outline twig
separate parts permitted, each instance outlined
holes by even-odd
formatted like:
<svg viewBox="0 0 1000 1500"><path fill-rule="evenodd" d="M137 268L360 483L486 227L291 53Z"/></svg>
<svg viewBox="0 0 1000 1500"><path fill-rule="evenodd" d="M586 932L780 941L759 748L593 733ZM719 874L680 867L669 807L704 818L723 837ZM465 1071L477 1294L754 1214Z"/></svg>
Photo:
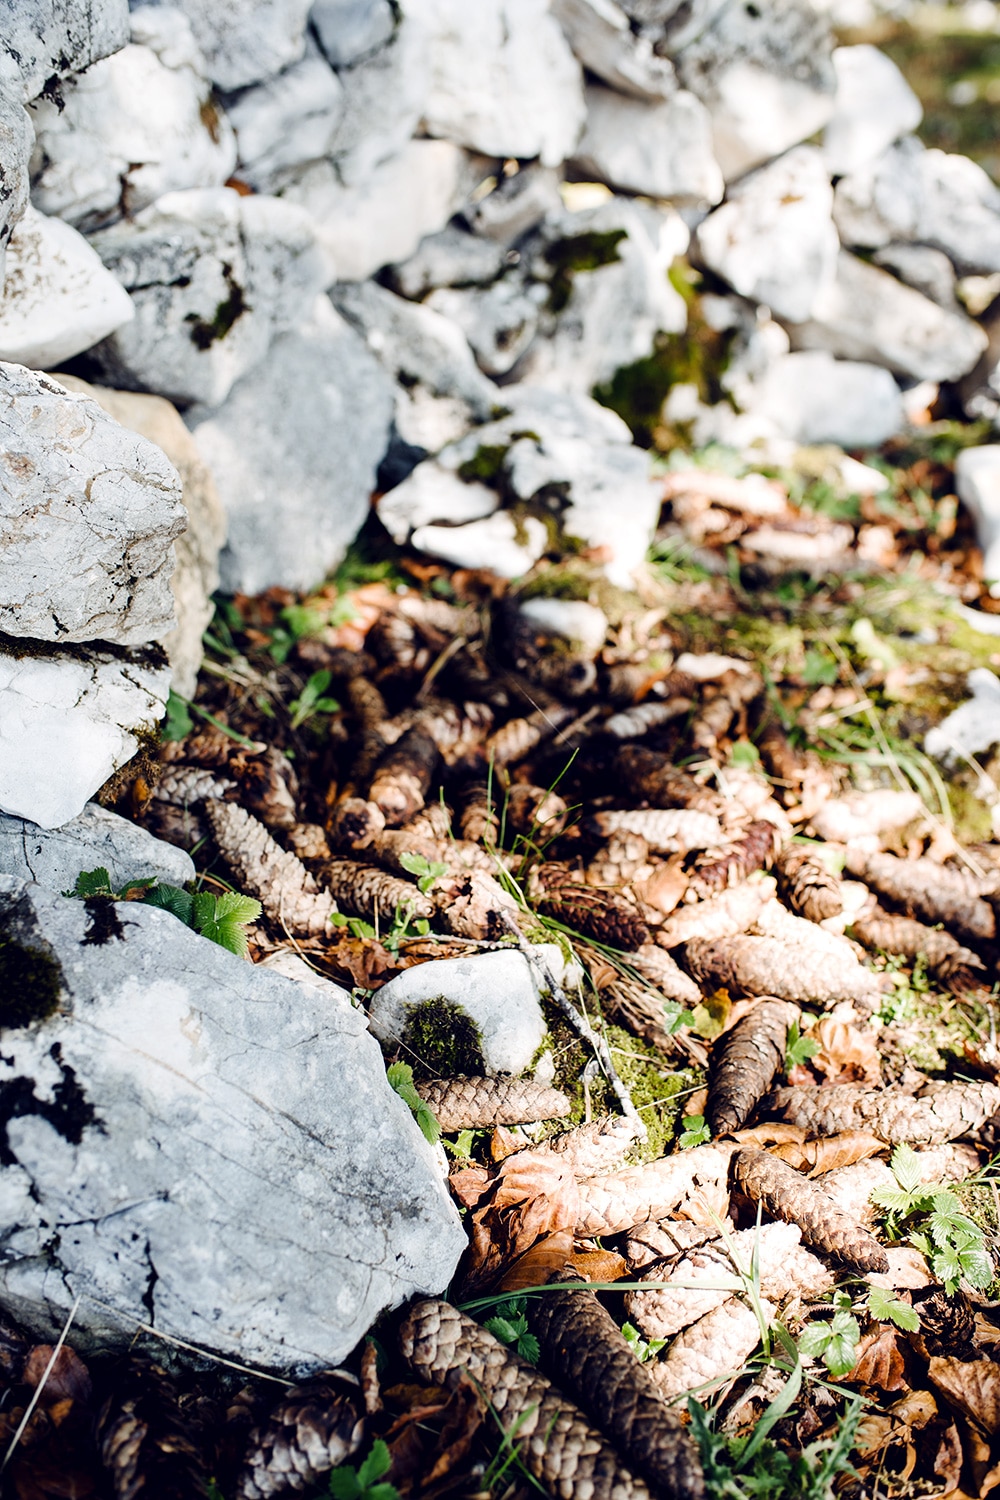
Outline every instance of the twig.
<svg viewBox="0 0 1000 1500"><path fill-rule="evenodd" d="M295 1382L278 1377L258 1368L250 1367L215 1354L207 1349L164 1333L152 1326L89 1294L86 1301L98 1307L130 1322L136 1330L209 1361L257 1379L272 1382L291 1390ZM70 1315L71 1321L83 1294L79 1295ZM69 1321L62 1336L68 1331Z"/></svg>
<svg viewBox="0 0 1000 1500"><path fill-rule="evenodd" d="M31 1418L62 1348L82 1299L82 1293L77 1295L64 1324L42 1376L27 1406L0 1465L0 1475L5 1471Z"/></svg>
<svg viewBox="0 0 1000 1500"><path fill-rule="evenodd" d="M524 937L513 918L505 911L501 913L504 924L515 938L519 948L532 968L540 975L553 1000L579 1036L591 1046L620 1102L624 1114L632 1123L637 1139L646 1140L649 1133L633 1102L628 1089L616 1071L606 1041L594 1031L585 1015L575 1006L555 977L546 961Z"/></svg>

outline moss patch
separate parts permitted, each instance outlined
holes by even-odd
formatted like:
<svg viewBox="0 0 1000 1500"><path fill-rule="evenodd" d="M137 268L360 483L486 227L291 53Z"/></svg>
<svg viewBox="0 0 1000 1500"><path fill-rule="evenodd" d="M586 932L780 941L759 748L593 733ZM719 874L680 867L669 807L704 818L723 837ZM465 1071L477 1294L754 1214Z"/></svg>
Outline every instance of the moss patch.
<svg viewBox="0 0 1000 1500"><path fill-rule="evenodd" d="M504 462L509 449L508 445L481 445L470 458L460 465L457 472L460 479L467 483L477 481L497 488L503 471Z"/></svg>
<svg viewBox="0 0 1000 1500"><path fill-rule="evenodd" d="M591 231L559 239L546 249L545 258L554 270L550 284L549 307L557 314L566 307L572 294L574 273L593 270L620 260L617 246L628 236L625 228L605 231Z"/></svg>
<svg viewBox="0 0 1000 1500"><path fill-rule="evenodd" d="M475 1022L459 1006L441 996L409 1008L407 1020L402 1039L417 1079L482 1074L484 1070L481 1033Z"/></svg>
<svg viewBox="0 0 1000 1500"><path fill-rule="evenodd" d="M228 292L227 297L218 304L211 319L205 320L192 313L187 315L185 321L190 325L189 338L196 348L204 352L228 334L238 319L249 309L246 302L243 289L236 280L231 266L224 262L222 269Z"/></svg>
<svg viewBox="0 0 1000 1500"><path fill-rule="evenodd" d="M0 1028L14 1028L47 1018L57 1010L63 987L62 971L57 962L41 948L23 944L8 936L0 935Z"/></svg>

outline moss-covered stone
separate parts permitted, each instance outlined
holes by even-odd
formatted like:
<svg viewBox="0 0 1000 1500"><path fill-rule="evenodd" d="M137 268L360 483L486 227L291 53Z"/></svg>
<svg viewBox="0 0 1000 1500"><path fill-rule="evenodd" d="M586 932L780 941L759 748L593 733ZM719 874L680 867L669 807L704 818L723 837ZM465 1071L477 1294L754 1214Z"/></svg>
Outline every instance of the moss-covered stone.
<svg viewBox="0 0 1000 1500"><path fill-rule="evenodd" d="M460 465L457 472L460 479L467 483L477 482L497 487L503 471L504 462L510 445L492 445L486 444L479 447L471 457Z"/></svg>
<svg viewBox="0 0 1000 1500"><path fill-rule="evenodd" d="M627 237L627 231L623 228L604 231L594 230L558 239L545 250L545 258L553 271L550 283L549 306L557 314L566 307L572 294L574 273L581 271L591 271L620 260L617 246Z"/></svg>
<svg viewBox="0 0 1000 1500"><path fill-rule="evenodd" d="M47 1018L57 1010L63 987L62 971L57 962L41 948L24 944L11 937L0 934L0 1028L20 1027Z"/></svg>
<svg viewBox="0 0 1000 1500"><path fill-rule="evenodd" d="M411 1007L402 1039L407 1059L411 1061L416 1079L482 1074L484 1070L481 1033L472 1018L458 1006L441 996Z"/></svg>

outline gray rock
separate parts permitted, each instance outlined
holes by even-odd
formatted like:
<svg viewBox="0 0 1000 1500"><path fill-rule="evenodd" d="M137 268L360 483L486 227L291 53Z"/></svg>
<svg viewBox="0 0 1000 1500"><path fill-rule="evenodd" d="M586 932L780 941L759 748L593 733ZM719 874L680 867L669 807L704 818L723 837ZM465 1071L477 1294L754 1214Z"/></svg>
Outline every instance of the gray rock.
<svg viewBox="0 0 1000 1500"><path fill-rule="evenodd" d="M240 195L228 187L169 194L131 220L101 231L91 241L105 263L131 293L137 311L134 321L97 347L90 356L108 382L125 388L151 390L178 401L222 402L235 381L264 358L273 337L306 315L318 292L328 283L330 268L309 217L303 210L278 198Z"/></svg>
<svg viewBox="0 0 1000 1500"><path fill-rule="evenodd" d="M165 454L180 476L187 527L175 540L176 566L170 580L177 624L160 639L170 662L173 689L185 697L193 697L203 656L203 637L214 615L213 595L219 584L218 558L226 534L226 519L212 476L198 453L197 447L176 409L162 397L93 386L71 375L59 374L59 383L71 391L91 396L117 423L155 444Z"/></svg>
<svg viewBox="0 0 1000 1500"><path fill-rule="evenodd" d="M524 576L548 548L548 533L544 522L533 516L517 519L508 512L497 510L487 517L459 526L422 526L414 530L410 539L413 547L460 568L491 571L500 578L511 579Z"/></svg>
<svg viewBox="0 0 1000 1500"><path fill-rule="evenodd" d="M34 368L48 369L86 350L133 319L135 310L128 294L81 235L67 223L40 214L29 204L9 239L6 256L6 275L0 307L0 359Z"/></svg>
<svg viewBox="0 0 1000 1500"><path fill-rule="evenodd" d="M576 56L591 72L623 93L651 100L668 98L677 90L676 75L668 58L655 54L650 36L633 33L625 12L611 0L553 0L552 11L565 32Z"/></svg>
<svg viewBox="0 0 1000 1500"><path fill-rule="evenodd" d="M316 585L339 563L366 515L378 465L387 447L393 406L393 384L358 335L339 317L325 296L318 298L309 321L274 341L267 361L237 383L224 404L214 410L196 405L185 416L201 454L215 478L228 517L229 539L220 561L224 589L256 594L273 585L303 591Z"/></svg>
<svg viewBox="0 0 1000 1500"><path fill-rule="evenodd" d="M259 82L278 73L302 57L305 45L305 32L311 0L224 0L176 0L177 5L187 15L197 42L206 60L211 80L223 92L232 92Z"/></svg>
<svg viewBox="0 0 1000 1500"><path fill-rule="evenodd" d="M78 647L71 654L50 648L42 654L36 646L32 656L0 651L0 809L46 828L56 828L77 816L102 784L134 755L142 738L149 739L163 713L171 676L162 652L127 652Z"/></svg>
<svg viewBox="0 0 1000 1500"><path fill-rule="evenodd" d="M910 244L891 244L874 252L872 259L875 264L885 269L941 307L956 312L961 311L956 292L956 277L953 265L944 253L924 245Z"/></svg>
<svg viewBox="0 0 1000 1500"><path fill-rule="evenodd" d="M955 480L959 498L971 514L976 526L977 540L983 554L983 576L992 583L991 593L1000 593L1000 484L1000 445L987 445L979 447L963 449L955 458Z"/></svg>
<svg viewBox="0 0 1000 1500"><path fill-rule="evenodd" d="M381 1312L417 1294L444 1290L467 1240L427 1145L406 1106L389 1087L378 1046L342 990L336 998L261 967L253 968L187 929L166 912L132 904L114 909L120 929L98 942L85 904L7 879L0 897L8 967L28 948L36 973L47 957L60 1003L59 1013L31 1026L5 1029L1 1088L17 1091L17 1117L9 1120L0 1183L7 1226L0 1283L5 1306L39 1336L50 1338L77 1300L73 1339L85 1350L129 1348L139 1324L216 1354L298 1375L340 1362Z"/></svg>
<svg viewBox="0 0 1000 1500"><path fill-rule="evenodd" d="M484 1072L519 1074L527 1068L547 1034L535 974L524 955L511 949L418 965L406 970L374 993L369 1012L369 1023L375 1036L392 1047L413 1037L412 1026L420 1027L422 1007L429 1005L431 1018L443 1002L473 1022ZM559 947L547 944L540 950L550 966L562 966Z"/></svg>
<svg viewBox="0 0 1000 1500"><path fill-rule="evenodd" d="M379 164L400 152L417 130L427 101L431 75L427 33L407 8L387 45L338 73L344 92L344 110L330 144L330 154L335 160L339 179L347 186L363 186Z"/></svg>
<svg viewBox="0 0 1000 1500"><path fill-rule="evenodd" d="M345 108L344 89L335 72L321 56L309 55L274 77L227 100L227 114L238 140L240 176L260 192L270 192L282 184L294 169L328 155Z"/></svg>
<svg viewBox="0 0 1000 1500"><path fill-rule="evenodd" d="M132 43L66 83L60 102L40 98L32 108L36 139L32 195L35 206L88 232L125 214L133 216L168 191L221 186L232 173L236 162L236 144L232 129L212 98L204 63L185 15L171 6L145 6L132 13Z"/></svg>
<svg viewBox="0 0 1000 1500"><path fill-rule="evenodd" d="M529 347L539 326L539 313L548 296L545 286L526 286L521 276L513 275L484 288L441 288L433 292L425 305L460 329L470 345L481 370L493 378L507 374Z"/></svg>
<svg viewBox="0 0 1000 1500"><path fill-rule="evenodd" d="M821 349L845 359L867 361L885 366L895 373L916 380L956 380L973 368L988 343L984 330L963 315L946 311L883 271L843 251L839 255L836 284L817 298L810 321L788 325L794 349Z"/></svg>
<svg viewBox="0 0 1000 1500"><path fill-rule="evenodd" d="M33 100L51 80L58 80L71 73L82 73L95 62L122 48L129 40L129 19L128 0L100 0L84 5L67 4L65 0L7 0L4 11L0 56L11 61L20 77L23 101Z"/></svg>
<svg viewBox="0 0 1000 1500"><path fill-rule="evenodd" d="M332 162L326 161L308 167L283 189L280 200L300 205L310 214L333 269L328 280L365 280L384 265L406 259L425 236L443 228L466 196L468 171L464 152L448 141L410 140L399 153L378 166L366 181L354 187L344 187Z"/></svg>
<svg viewBox="0 0 1000 1500"><path fill-rule="evenodd" d="M500 500L496 491L476 481L463 481L453 469L432 459L419 464L408 477L380 498L378 508L379 518L398 545L405 545L414 530L437 524L459 527L490 515L499 508Z"/></svg>
<svg viewBox="0 0 1000 1500"><path fill-rule="evenodd" d="M389 0L314 0L310 15L310 22L315 31L319 44L331 65L338 68L348 67L382 47L391 38L396 22Z"/></svg>
<svg viewBox="0 0 1000 1500"><path fill-rule="evenodd" d="M581 130L584 115L581 69L548 6L548 0L478 0L474 6L463 0L409 0L406 10L426 26L431 45L431 88L425 111L425 124L428 134L449 139L492 157L540 158L543 165L556 166L569 156Z"/></svg>
<svg viewBox="0 0 1000 1500"><path fill-rule="evenodd" d="M37 883L52 892L72 890L80 873L105 867L115 891L131 882L152 877L177 886L194 879L196 872L193 860L185 851L154 837L143 828L95 802L88 802L81 812L58 829L46 830L21 818L0 814L0 875Z"/></svg>
<svg viewBox="0 0 1000 1500"><path fill-rule="evenodd" d="M71 395L53 380L15 365L0 366L0 511L5 539L0 554L0 632L54 642L112 641L127 646L162 636L174 622L169 580L174 567L173 539L184 529L178 474L159 449L119 427L91 400Z"/></svg>
<svg viewBox="0 0 1000 1500"><path fill-rule="evenodd" d="M825 129L823 140L823 155L831 175L842 176L862 169L901 137L917 129L922 117L922 108L918 99L893 61L873 45L864 44L833 49L833 60L837 81L835 110Z"/></svg>
<svg viewBox="0 0 1000 1500"><path fill-rule="evenodd" d="M818 351L786 354L775 359L759 381L744 396L744 403L751 412L770 421L775 435L804 444L836 443L845 448L876 447L900 431L903 424L902 400L898 386L889 371L872 364L833 359L830 354Z"/></svg>
<svg viewBox="0 0 1000 1500"><path fill-rule="evenodd" d="M24 214L29 202L29 165L33 141L31 121L19 99L12 80L0 75L0 173L2 177L2 190L0 194L0 292L3 288L6 250L11 233Z"/></svg>
<svg viewBox="0 0 1000 1500"><path fill-rule="evenodd" d="M415 305L374 282L335 284L330 294L335 307L359 333L387 372L408 387L417 381L434 395L459 397L480 420L489 416L502 399L496 387L480 372L461 328L432 305Z"/></svg>
<svg viewBox="0 0 1000 1500"><path fill-rule="evenodd" d="M680 50L672 53L680 82L707 105L712 121L715 155L727 182L812 136L828 122L834 112L836 80L832 60L832 40L828 24L807 0L772 0L768 5L747 5L744 0L726 0L692 41L674 40Z"/></svg>
<svg viewBox="0 0 1000 1500"><path fill-rule="evenodd" d="M834 196L834 216L841 239L845 245L873 249L895 242L909 242L917 238L922 214L923 183L922 161L925 151L921 143L913 136L901 140L859 171L844 177L837 183Z"/></svg>
<svg viewBox="0 0 1000 1500"><path fill-rule="evenodd" d="M492 191L464 210L466 219L476 233L505 245L511 244L537 225L549 214L561 212L560 173L537 163L529 163L509 177L501 177Z"/></svg>
<svg viewBox="0 0 1000 1500"><path fill-rule="evenodd" d="M975 668L967 674L967 685L972 696L926 734L924 743L925 753L955 767L961 764L968 765L971 758L989 751L1000 742L1000 678L987 668Z"/></svg>
<svg viewBox="0 0 1000 1500"><path fill-rule="evenodd" d="M621 8L627 15L638 33L648 37L655 45L658 53L671 56L703 33L725 4L727 0L619 0Z"/></svg>
<svg viewBox="0 0 1000 1500"><path fill-rule="evenodd" d="M717 204L724 193L723 175L713 153L712 122L705 107L691 92L679 91L661 102L649 103L626 97L601 85L591 84L586 87L587 125L573 156L577 169L619 189L693 205Z"/></svg>
<svg viewBox="0 0 1000 1500"><path fill-rule="evenodd" d="M839 241L831 215L833 195L821 152L814 147L800 146L742 179L731 189L726 202L700 223L696 233L697 248L702 261L747 299L767 305L776 315L796 322L807 319L819 295L828 289L835 279Z"/></svg>
<svg viewBox="0 0 1000 1500"><path fill-rule="evenodd" d="M448 226L438 233L424 238L413 255L391 269L391 278L394 289L407 298L420 299L429 291L441 287L480 285L490 283L500 275L506 264L506 254L501 245L453 226Z"/></svg>

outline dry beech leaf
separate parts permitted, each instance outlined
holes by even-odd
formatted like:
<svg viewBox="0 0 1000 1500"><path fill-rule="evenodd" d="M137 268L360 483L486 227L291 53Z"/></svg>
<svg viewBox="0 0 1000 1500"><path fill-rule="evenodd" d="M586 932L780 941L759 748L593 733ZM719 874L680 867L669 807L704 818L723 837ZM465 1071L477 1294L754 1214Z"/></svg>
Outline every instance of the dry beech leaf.
<svg viewBox="0 0 1000 1500"><path fill-rule="evenodd" d="M950 1403L979 1425L989 1438L995 1438L1000 1432L1000 1364L988 1359L965 1361L953 1357L935 1356L929 1360L928 1371L929 1380L946 1396Z"/></svg>
<svg viewBox="0 0 1000 1500"><path fill-rule="evenodd" d="M858 1356L855 1366L846 1378L861 1385L876 1386L888 1392L904 1389L907 1385L904 1356L899 1347L899 1336L896 1330L885 1325L879 1325L863 1335L858 1345Z"/></svg>
<svg viewBox="0 0 1000 1500"><path fill-rule="evenodd" d="M491 1286L509 1265L542 1237L573 1229L579 1213L579 1191L571 1168L553 1153L524 1151L507 1158L489 1179L485 1190L473 1210L468 1257L464 1272L463 1292L470 1296Z"/></svg>
<svg viewBox="0 0 1000 1500"><path fill-rule="evenodd" d="M933 1281L926 1259L915 1247L902 1244L885 1246L889 1267L886 1273L870 1273L866 1279L870 1284L893 1290L918 1290L932 1285Z"/></svg>
<svg viewBox="0 0 1000 1500"><path fill-rule="evenodd" d="M843 1132L834 1137L813 1139L800 1143L778 1144L770 1148L773 1154L790 1165L814 1178L861 1161L885 1151L885 1143L871 1133L859 1130Z"/></svg>
<svg viewBox="0 0 1000 1500"><path fill-rule="evenodd" d="M562 1230L543 1237L521 1254L507 1268L496 1287L497 1292L517 1292L529 1287L544 1285L553 1274L561 1273L573 1257L574 1237L571 1231Z"/></svg>
<svg viewBox="0 0 1000 1500"><path fill-rule="evenodd" d="M860 1030L847 1021L828 1016L819 1020L811 1035L819 1044L819 1049L810 1060L810 1066L828 1082L875 1084L881 1083L880 1055L874 1033Z"/></svg>
<svg viewBox="0 0 1000 1500"><path fill-rule="evenodd" d="M575 1251L570 1259L570 1264L576 1272L590 1282L614 1282L628 1274L628 1267L624 1258L615 1251L601 1249L593 1251Z"/></svg>
<svg viewBox="0 0 1000 1500"><path fill-rule="evenodd" d="M67 1399L85 1404L90 1400L92 1393L92 1383L87 1367L71 1347L63 1344L46 1379L44 1390L41 1397L43 1404L48 1405ZM26 1385L36 1388L44 1376L53 1352L53 1345L36 1345L30 1351L25 1362L21 1378Z"/></svg>

